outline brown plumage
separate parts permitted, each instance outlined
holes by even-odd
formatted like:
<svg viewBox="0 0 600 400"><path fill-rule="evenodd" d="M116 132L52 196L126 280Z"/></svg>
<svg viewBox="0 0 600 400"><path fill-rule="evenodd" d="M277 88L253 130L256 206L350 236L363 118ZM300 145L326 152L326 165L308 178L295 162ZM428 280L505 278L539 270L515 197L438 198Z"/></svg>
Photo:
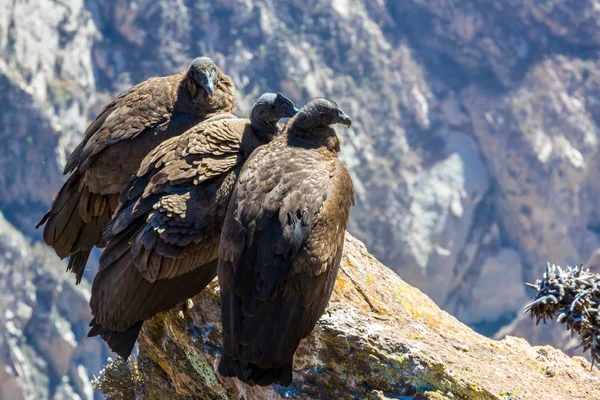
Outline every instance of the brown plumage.
<svg viewBox="0 0 600 400"><path fill-rule="evenodd" d="M103 108L101 112L85 131L83 140L72 153L63 172L71 174L54 199L50 209L37 226L45 225L43 235L44 241L53 248L60 258L70 257L67 270L75 273L77 284L81 280L90 251L94 246L103 247L101 232L111 218L117 206L120 193L145 156L161 142L182 133L214 113L231 113L235 107L234 83L208 58L202 57L194 60L186 71L175 75L151 78L125 91Z"/></svg>
<svg viewBox="0 0 600 400"><path fill-rule="evenodd" d="M242 164L256 147L268 142L278 133L277 123L281 118L293 116L297 111L292 102L280 94L269 93L260 97L251 110L250 119L240 119L230 114L214 116L177 137L164 142L143 160L139 169L122 193L121 204L112 220L105 230L106 247L100 259L100 269L93 282L90 305L94 316L90 336L101 334L111 348L125 358L130 354L143 321L162 311L166 311L198 293L216 276L219 237L230 195Z"/></svg>
<svg viewBox="0 0 600 400"><path fill-rule="evenodd" d="M330 100L317 99L308 103L288 124L280 136L255 151L243 167L231 198L221 237L218 268L223 326L223 352L218 371L224 376L234 376L251 385L291 384L293 356L301 340L311 332L328 303L340 263L349 209L354 200L354 191L351 178L338 158L339 140L330 125L339 123L350 126L350 119Z"/></svg>

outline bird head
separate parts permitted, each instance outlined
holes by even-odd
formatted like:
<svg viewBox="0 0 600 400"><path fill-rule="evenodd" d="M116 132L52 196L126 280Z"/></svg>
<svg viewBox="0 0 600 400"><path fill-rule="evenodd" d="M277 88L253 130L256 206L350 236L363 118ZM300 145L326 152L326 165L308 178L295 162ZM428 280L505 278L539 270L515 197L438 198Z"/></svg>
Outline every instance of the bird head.
<svg viewBox="0 0 600 400"><path fill-rule="evenodd" d="M200 57L193 60L189 68L189 76L197 86L201 87L207 95L209 97L214 95L216 86L218 85L219 81L217 66L211 58L205 57Z"/></svg>
<svg viewBox="0 0 600 400"><path fill-rule="evenodd" d="M269 121L278 121L283 118L292 118L298 111L293 102L280 93L265 93L259 97L259 98L252 107L251 114L256 113L256 115L260 115L260 118Z"/></svg>
<svg viewBox="0 0 600 400"><path fill-rule="evenodd" d="M303 107L299 111L295 119L294 124L297 128L308 130L322 128L336 124L340 124L349 127L352 125L352 120L347 114L343 112L335 102L324 98L317 98L310 101Z"/></svg>
<svg viewBox="0 0 600 400"><path fill-rule="evenodd" d="M250 113L250 118L251 122L254 127L266 126L269 130L277 132L277 123L280 119L293 117L298 111L291 100L279 93L265 93L259 97L253 106Z"/></svg>

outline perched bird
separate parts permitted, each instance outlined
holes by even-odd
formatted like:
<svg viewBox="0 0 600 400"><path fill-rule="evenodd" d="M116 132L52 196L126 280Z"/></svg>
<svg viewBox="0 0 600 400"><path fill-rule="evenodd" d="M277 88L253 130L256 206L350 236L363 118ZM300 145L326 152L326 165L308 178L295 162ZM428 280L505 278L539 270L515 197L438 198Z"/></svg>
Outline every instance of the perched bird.
<svg viewBox="0 0 600 400"><path fill-rule="evenodd" d="M351 177L339 159L340 142L331 124L351 125L351 120L334 102L324 99L316 99L311 101L290 120L279 137L255 151L242 168L230 201L221 236L218 267L223 327L223 352L219 366L220 374L227 377L236 377L249 384L265 386L274 383L289 385L292 379L293 356L301 340L310 334L329 301L340 262L350 207L354 202L354 191Z"/></svg>
<svg viewBox="0 0 600 400"><path fill-rule="evenodd" d="M53 248L60 258L70 257L67 270L75 273L77 284L81 279L91 250L94 246L103 247L102 230L110 220L117 206L120 193L147 154L164 140L179 135L214 113L231 113L235 107L234 87L231 79L220 70L210 58L202 57L194 60L186 71L175 75L151 78L125 91L105 106L85 132L83 140L72 153L64 169L64 174L71 174L54 199L50 209L36 227L45 224L43 235L44 241Z"/></svg>
<svg viewBox="0 0 600 400"><path fill-rule="evenodd" d="M111 349L126 359L130 354L143 322L159 312L166 311L194 296L216 277L219 238L230 195L242 164L257 147L270 141L280 132L277 123L281 118L294 116L297 111L292 102L281 94L268 93L261 96L251 109L250 119L241 119L229 114L215 116L192 128L183 134L162 143L143 160L139 169L122 193L121 203L114 217L105 230L106 247L100 258L100 268L94 280L90 304L94 318L89 336L101 335Z"/></svg>

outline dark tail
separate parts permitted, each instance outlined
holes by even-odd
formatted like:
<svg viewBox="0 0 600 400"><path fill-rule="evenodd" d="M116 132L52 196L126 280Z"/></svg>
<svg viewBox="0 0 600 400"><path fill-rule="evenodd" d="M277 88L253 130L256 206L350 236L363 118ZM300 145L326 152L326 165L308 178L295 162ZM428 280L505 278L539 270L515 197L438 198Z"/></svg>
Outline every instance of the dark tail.
<svg viewBox="0 0 600 400"><path fill-rule="evenodd" d="M73 272L76 276L76 284L80 283L89 257L92 250L82 250L70 255L67 270L67 272Z"/></svg>
<svg viewBox="0 0 600 400"><path fill-rule="evenodd" d="M102 338L108 345L111 350L116 353L124 359L127 359L130 355L134 347L144 321L140 321L126 330L122 332L113 331L105 328L97 324L94 318L90 324L91 328L88 334L88 337L92 337L100 335Z"/></svg>
<svg viewBox="0 0 600 400"><path fill-rule="evenodd" d="M118 201L118 195L102 195L90 192L82 180L84 178L75 172L65 183L55 198L50 209L36 227L45 224L43 234L44 242L55 249L57 255L62 259L72 256L67 270L76 274L79 283L90 251L93 247L103 245L102 230L109 221Z"/></svg>
<svg viewBox="0 0 600 400"><path fill-rule="evenodd" d="M53 201L50 209L36 227L37 228L45 224L43 232L43 236L45 243L54 248L58 256L63 260L73 252L74 244L77 239L79 232L83 227L84 223L79 215L78 208L82 192L79 189L80 179L76 176L71 176L65 183Z"/></svg>
<svg viewBox="0 0 600 400"><path fill-rule="evenodd" d="M278 384L284 386L289 386L292 382L292 366L293 360L291 360L282 367L263 369L254 364L236 360L224 353L220 360L218 369L220 375L226 377L236 377L240 380L250 385L267 386L273 384Z"/></svg>

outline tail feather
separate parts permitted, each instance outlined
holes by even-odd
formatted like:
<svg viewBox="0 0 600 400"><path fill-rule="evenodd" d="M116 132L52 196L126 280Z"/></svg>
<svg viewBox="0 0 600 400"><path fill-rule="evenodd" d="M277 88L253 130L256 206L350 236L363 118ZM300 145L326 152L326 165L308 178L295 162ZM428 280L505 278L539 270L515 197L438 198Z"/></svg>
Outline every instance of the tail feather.
<svg viewBox="0 0 600 400"><path fill-rule="evenodd" d="M69 258L68 266L67 268L67 272L73 272L76 276L76 284L80 283L89 257L92 250L85 250L83 251L79 251L73 254Z"/></svg>
<svg viewBox="0 0 600 400"><path fill-rule="evenodd" d="M262 368L254 364L236 360L224 353L220 360L218 369L220 374L225 377L235 377L244 382L250 385L267 386L273 384L278 384L284 386L289 386L292 382L292 367L293 359L281 367L271 368Z"/></svg>
<svg viewBox="0 0 600 400"><path fill-rule="evenodd" d="M216 275L217 259L205 264L186 274L178 276L172 279L163 279L152 282L147 281L139 271L131 266L127 253L114 264L101 267L95 277L92 287L92 295L90 301L90 308L98 323L112 330L124 331L138 321L152 318L157 313L167 311L197 294L212 281Z"/></svg>
<svg viewBox="0 0 600 400"><path fill-rule="evenodd" d="M120 356L125 359L129 357L134 347L144 321L140 321L126 330L122 332L115 331L104 328L101 326L96 324L94 319L91 324L92 326L87 337L91 337L100 335L104 341L108 344L109 348Z"/></svg>
<svg viewBox="0 0 600 400"><path fill-rule="evenodd" d="M90 300L90 305L94 318L90 324L91 328L87 336L100 336L106 341L110 348L124 358L128 357L132 350L144 320L149 319L158 313L169 310L201 291L216 275L217 259L187 274L171 279L160 280L153 283L149 282L134 268L129 268L128 263L108 266L100 270L96 276L92 288L92 296Z"/></svg>
<svg viewBox="0 0 600 400"><path fill-rule="evenodd" d="M76 276L77 284L81 281L82 275L91 249L95 246L103 247L104 243L102 237L102 230L110 220L116 206L118 195L104 195L90 192L79 173L73 173L65 183L55 198L49 211L36 226L44 225L43 236L45 243L54 248L57 255L62 259L71 256L67 270L73 272Z"/></svg>
<svg viewBox="0 0 600 400"><path fill-rule="evenodd" d="M65 258L71 253L72 245L77 239L77 234L83 226L83 222L76 211L77 211L80 196L80 192L72 188L64 189L68 182L62 188L52 206L44 218L40 223L44 222L43 239L49 246L53 247L57 254L61 258Z"/></svg>

